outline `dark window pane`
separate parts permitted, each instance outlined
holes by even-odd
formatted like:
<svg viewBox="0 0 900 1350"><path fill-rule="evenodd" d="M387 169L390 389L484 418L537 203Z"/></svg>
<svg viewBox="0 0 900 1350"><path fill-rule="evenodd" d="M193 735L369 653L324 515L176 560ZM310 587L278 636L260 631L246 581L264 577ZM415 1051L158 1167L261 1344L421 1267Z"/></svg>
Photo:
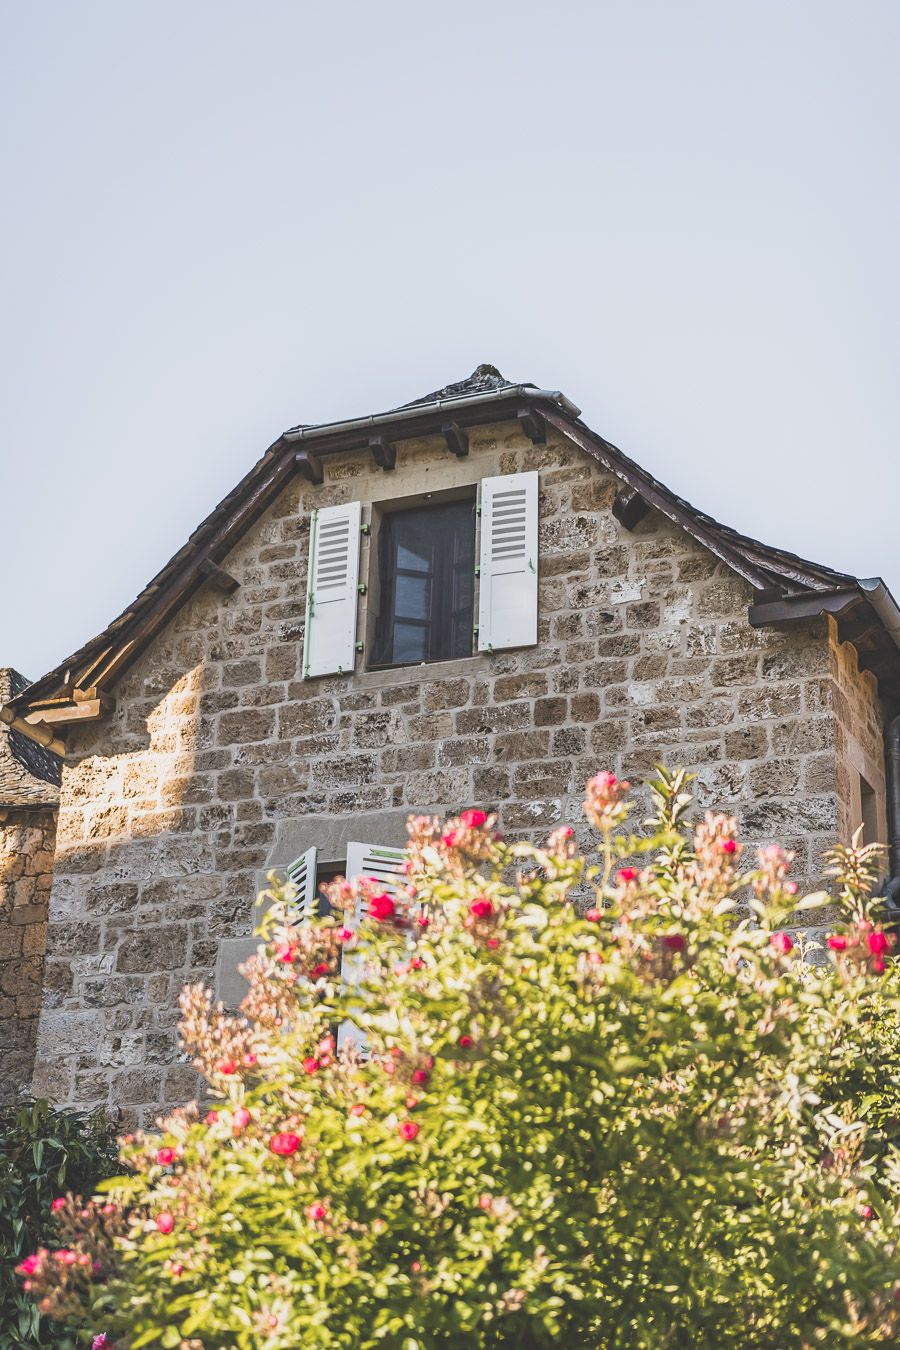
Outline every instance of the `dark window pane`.
<svg viewBox="0 0 900 1350"><path fill-rule="evenodd" d="M424 661L427 656L427 643L428 629L423 626L415 626L398 621L394 623L393 660L397 662Z"/></svg>
<svg viewBox="0 0 900 1350"><path fill-rule="evenodd" d="M408 529L403 531L404 537L402 543L398 537L396 565L400 568L410 571L423 572L429 571L431 566L431 549L426 540L417 545L415 538L410 539Z"/></svg>
<svg viewBox="0 0 900 1350"><path fill-rule="evenodd" d="M471 500L388 514L382 522L379 545L381 611L376 627L373 664L403 664L471 655L472 646L474 571L474 512Z"/></svg>
<svg viewBox="0 0 900 1350"><path fill-rule="evenodd" d="M425 619L429 617L430 590L429 579L425 577L412 577L400 574L396 578L395 601L395 612L398 617L406 618Z"/></svg>

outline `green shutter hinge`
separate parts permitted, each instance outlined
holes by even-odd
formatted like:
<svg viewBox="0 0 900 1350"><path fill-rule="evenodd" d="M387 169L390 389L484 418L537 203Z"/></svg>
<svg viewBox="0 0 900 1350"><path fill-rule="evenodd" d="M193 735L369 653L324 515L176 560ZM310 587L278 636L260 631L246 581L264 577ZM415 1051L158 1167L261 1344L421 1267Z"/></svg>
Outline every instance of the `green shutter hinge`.
<svg viewBox="0 0 900 1350"><path fill-rule="evenodd" d="M362 534L367 536L371 534L371 525L368 523L363 523L360 528Z"/></svg>
<svg viewBox="0 0 900 1350"><path fill-rule="evenodd" d="M532 573L536 574L536 569L533 560L529 558L528 561L528 567Z"/></svg>
<svg viewBox="0 0 900 1350"><path fill-rule="evenodd" d="M360 595L367 595L367 584L363 582L358 584L357 590Z"/></svg>
<svg viewBox="0 0 900 1350"><path fill-rule="evenodd" d="M357 641L354 646L354 650L358 653L362 653L364 650L364 643L361 641Z"/></svg>
<svg viewBox="0 0 900 1350"><path fill-rule="evenodd" d="M479 624L478 626L477 624L473 626L473 632L477 637L477 635L479 631Z"/></svg>
<svg viewBox="0 0 900 1350"><path fill-rule="evenodd" d="M474 569L474 574L476 577L480 577L480 566L476 565Z"/></svg>
<svg viewBox="0 0 900 1350"><path fill-rule="evenodd" d="M482 512L482 507L479 503L475 508L475 512L477 516L481 516Z"/></svg>

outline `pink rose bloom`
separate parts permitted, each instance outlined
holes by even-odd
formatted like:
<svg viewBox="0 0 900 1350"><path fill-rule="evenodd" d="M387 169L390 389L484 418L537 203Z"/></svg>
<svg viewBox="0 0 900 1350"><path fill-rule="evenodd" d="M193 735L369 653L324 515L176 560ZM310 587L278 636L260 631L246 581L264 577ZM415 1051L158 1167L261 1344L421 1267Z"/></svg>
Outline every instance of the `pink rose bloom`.
<svg viewBox="0 0 900 1350"><path fill-rule="evenodd" d="M780 931L771 935L770 940L771 945L781 954L786 955L792 951L794 944L791 938L786 932Z"/></svg>
<svg viewBox="0 0 900 1350"><path fill-rule="evenodd" d="M283 1132L275 1135L271 1138L269 1146L271 1151L279 1156L289 1156L296 1152L302 1142L300 1136L292 1132Z"/></svg>
<svg viewBox="0 0 900 1350"><path fill-rule="evenodd" d="M487 819L487 813L478 809L469 809L461 813L459 818L461 822L466 828L473 829L479 828L483 826Z"/></svg>
<svg viewBox="0 0 900 1350"><path fill-rule="evenodd" d="M369 916L379 922L387 921L395 914L396 906L394 901L386 892L371 898L369 905Z"/></svg>

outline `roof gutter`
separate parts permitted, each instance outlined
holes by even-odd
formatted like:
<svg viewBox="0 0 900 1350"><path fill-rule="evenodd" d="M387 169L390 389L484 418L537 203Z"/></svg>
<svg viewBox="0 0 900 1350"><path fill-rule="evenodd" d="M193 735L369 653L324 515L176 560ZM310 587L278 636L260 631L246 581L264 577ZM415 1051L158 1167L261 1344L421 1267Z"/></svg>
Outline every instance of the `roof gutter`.
<svg viewBox="0 0 900 1350"><path fill-rule="evenodd" d="M538 389L528 385L516 385L479 393L422 403L379 414L336 422L295 428L285 432L282 438L285 442L294 442L325 437L384 426L426 415L431 412L449 413L471 407L516 397L552 402L574 418L579 417L581 410L560 391Z"/></svg>
<svg viewBox="0 0 900 1350"><path fill-rule="evenodd" d="M894 644L900 649L900 608L884 582L880 577L859 580L858 584L861 591L876 613Z"/></svg>

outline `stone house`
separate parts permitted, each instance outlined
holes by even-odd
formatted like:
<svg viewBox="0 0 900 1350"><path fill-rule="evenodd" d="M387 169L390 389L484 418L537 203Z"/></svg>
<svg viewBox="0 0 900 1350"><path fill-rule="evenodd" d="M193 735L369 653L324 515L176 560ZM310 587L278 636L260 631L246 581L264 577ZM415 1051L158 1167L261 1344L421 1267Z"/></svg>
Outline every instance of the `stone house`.
<svg viewBox="0 0 900 1350"><path fill-rule="evenodd" d="M822 850L863 820L868 836L894 842L893 868L900 872L896 703L900 697L900 611L882 582L844 575L739 535L691 507L588 427L564 394L506 381L492 367L386 414L285 431L119 619L26 690L13 690L0 714L23 735L39 735L64 753L34 1089L63 1105L115 1105L139 1121L194 1092L193 1072L178 1059L177 994L186 981L214 980L227 1002L239 997L238 961L252 948L253 900L269 869L289 869L304 897L337 871L395 871L409 810L449 813L471 804L498 807L504 832L538 837L563 820L580 828L583 781L601 766L638 782L661 760L696 770L699 798L737 813L749 841L777 840L797 850L797 879L819 879Z"/></svg>
<svg viewBox="0 0 900 1350"><path fill-rule="evenodd" d="M31 1078L40 1007L49 900L53 864L60 775L60 759L34 740L0 721L0 1062L0 1106L12 1102ZM30 683L14 669L0 667L0 706L4 706Z"/></svg>

